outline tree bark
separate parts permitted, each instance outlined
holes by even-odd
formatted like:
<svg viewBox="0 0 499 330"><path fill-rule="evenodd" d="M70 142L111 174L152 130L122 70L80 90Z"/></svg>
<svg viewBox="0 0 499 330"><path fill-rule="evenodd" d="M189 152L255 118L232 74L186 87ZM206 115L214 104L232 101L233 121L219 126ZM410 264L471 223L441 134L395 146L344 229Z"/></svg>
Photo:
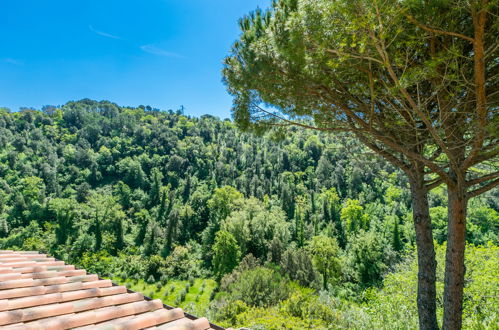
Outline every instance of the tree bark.
<svg viewBox="0 0 499 330"><path fill-rule="evenodd" d="M461 329L462 325L462 305L465 269L464 262L466 223L467 200L465 191L459 184L455 187L448 187L448 229L445 274L444 279L445 283L444 288L444 308L443 329L455 330L456 329Z"/></svg>
<svg viewBox="0 0 499 330"><path fill-rule="evenodd" d="M424 184L424 180L423 175L418 175L417 177L410 180L412 199L413 218L416 235L416 240L418 259L418 286L417 301L419 321L419 328L423 330L428 330L439 329L436 314L436 263L431 221L429 212L428 197L428 192Z"/></svg>

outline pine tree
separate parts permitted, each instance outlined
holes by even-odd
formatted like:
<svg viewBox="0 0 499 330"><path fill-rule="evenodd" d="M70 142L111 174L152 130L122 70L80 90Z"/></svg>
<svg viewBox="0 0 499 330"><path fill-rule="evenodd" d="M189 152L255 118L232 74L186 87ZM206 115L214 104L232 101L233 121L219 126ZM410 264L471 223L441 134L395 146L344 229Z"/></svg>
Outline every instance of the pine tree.
<svg viewBox="0 0 499 330"><path fill-rule="evenodd" d="M137 246L141 246L144 242L147 231L148 223L149 225L150 216L148 211L144 209L142 209L134 215L137 220L138 220L139 224L139 230L136 237L135 238L135 245Z"/></svg>
<svg viewBox="0 0 499 330"><path fill-rule="evenodd" d="M161 253L162 256L165 257L169 255L172 249L172 245L176 230L176 228L180 218L180 213L178 209L180 207L175 207L173 211L169 213L168 220L168 222L166 230L166 240L162 250Z"/></svg>
<svg viewBox="0 0 499 330"><path fill-rule="evenodd" d="M158 168L153 168L151 172L151 187L149 201L150 206L154 206L158 204L160 202L161 196L161 191L163 175L161 172Z"/></svg>
<svg viewBox="0 0 499 330"><path fill-rule="evenodd" d="M184 184L182 194L183 203L186 203L190 196L191 192L191 186L192 184L191 179L191 175L189 174L187 174L186 181L185 179Z"/></svg>
<svg viewBox="0 0 499 330"><path fill-rule="evenodd" d="M331 221L331 217L330 217L328 201L324 199L322 209L323 217L322 217L324 222L327 224L328 223Z"/></svg>
<svg viewBox="0 0 499 330"><path fill-rule="evenodd" d="M395 251L401 251L403 247L403 242L402 242L399 230L399 224L398 217L394 216L394 223L392 233L392 246Z"/></svg>
<svg viewBox="0 0 499 330"><path fill-rule="evenodd" d="M95 237L95 241L94 250L97 251L101 250L102 246L102 235L101 222L99 218L100 217L96 217L94 221L93 230Z"/></svg>
<svg viewBox="0 0 499 330"><path fill-rule="evenodd" d="M115 239L116 237L115 246L115 252L122 251L125 246L123 219L124 218L120 217L119 218L115 220L114 228L115 230Z"/></svg>
<svg viewBox="0 0 499 330"><path fill-rule="evenodd" d="M6 217L2 214L0 214L0 237L3 238L8 236L9 230L8 223Z"/></svg>
<svg viewBox="0 0 499 330"><path fill-rule="evenodd" d="M294 214L295 214L295 203L293 193L291 188L289 184L288 183L284 183L282 187L281 194L282 207L286 214L288 218L288 219L292 219Z"/></svg>
<svg viewBox="0 0 499 330"><path fill-rule="evenodd" d="M304 244L304 227L305 225L304 220L300 212L296 212L295 217L295 237L299 247L302 247Z"/></svg>
<svg viewBox="0 0 499 330"><path fill-rule="evenodd" d="M158 238L159 233L159 229L156 222L154 220L150 220L148 225L146 234L145 239L144 255L149 256L157 253L156 246L157 236Z"/></svg>

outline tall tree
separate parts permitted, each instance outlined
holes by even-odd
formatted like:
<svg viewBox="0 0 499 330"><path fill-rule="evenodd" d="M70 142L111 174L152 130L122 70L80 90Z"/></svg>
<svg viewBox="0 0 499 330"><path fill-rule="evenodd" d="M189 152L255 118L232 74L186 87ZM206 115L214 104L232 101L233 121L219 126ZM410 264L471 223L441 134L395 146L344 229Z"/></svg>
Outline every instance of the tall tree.
<svg viewBox="0 0 499 330"><path fill-rule="evenodd" d="M159 169L154 167L151 171L151 188L149 194L149 203L152 207L160 203L161 197L161 189L162 185L163 175Z"/></svg>
<svg viewBox="0 0 499 330"><path fill-rule="evenodd" d="M77 210L78 204L74 199L66 199L56 198L50 200L48 206L49 210L53 212L55 217L56 223L55 236L56 234L56 243L59 245L63 245L67 243L68 238L72 233L74 229L74 220L77 214Z"/></svg>
<svg viewBox="0 0 499 330"><path fill-rule="evenodd" d="M221 230L216 233L215 242L212 248L214 256L213 259L213 263L215 275L218 281L220 281L223 275L231 272L237 265L239 261L240 257L240 252L239 247L236 240L232 234L225 230Z"/></svg>
<svg viewBox="0 0 499 330"><path fill-rule="evenodd" d="M103 233L106 231L110 232L112 237L114 238L114 245L112 248L113 253L115 253L124 246L123 229L123 219L125 216L120 204L117 203L117 198L104 192L99 193L95 192L89 198L87 213L92 222L91 229L95 236L95 243L94 247L95 251L101 250L103 246Z"/></svg>
<svg viewBox="0 0 499 330"><path fill-rule="evenodd" d="M314 236L311 240L308 249L312 257L317 270L322 274L323 280L323 288L326 289L331 280L339 277L341 270L341 265L339 257L339 248L336 239L324 236Z"/></svg>
<svg viewBox="0 0 499 330"><path fill-rule="evenodd" d="M234 95L234 117L241 128L260 131L292 125L329 132L350 131L371 149L407 173L411 187L413 212L420 271L418 278L418 306L420 327L424 329L438 329L436 318L435 259L427 197L428 190L444 182L449 186L449 226L444 307L444 328L460 328L464 277L464 243L466 204L468 199L496 186L499 182L499 172L485 165L485 161L498 158L497 114L493 111L497 105L497 45L498 26L486 17L497 14L497 1L480 0L431 2L407 0L371 1L277 0L268 12L256 11L240 20L242 33L225 62L224 77L230 93ZM481 164L481 171L474 170Z"/></svg>

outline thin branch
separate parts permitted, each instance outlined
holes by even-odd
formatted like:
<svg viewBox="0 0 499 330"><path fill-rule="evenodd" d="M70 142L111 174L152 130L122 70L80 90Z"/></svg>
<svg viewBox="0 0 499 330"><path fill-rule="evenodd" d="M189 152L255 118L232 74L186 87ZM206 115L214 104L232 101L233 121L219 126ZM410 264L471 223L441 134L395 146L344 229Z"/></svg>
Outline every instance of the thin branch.
<svg viewBox="0 0 499 330"><path fill-rule="evenodd" d="M281 120L289 124L290 125L292 125L304 128L316 130L321 131L340 131L347 132L351 131L351 129L338 127L339 128L330 128L326 127L322 128L309 125L293 121L287 119L264 109L255 104L252 105L257 108L262 112L275 118L279 120Z"/></svg>
<svg viewBox="0 0 499 330"><path fill-rule="evenodd" d="M402 160L393 155L387 151L378 147L378 146L371 142L364 136L359 132L355 131L355 135L367 146L376 153L380 155L390 162L404 171L407 175L411 175L411 170L407 164Z"/></svg>
<svg viewBox="0 0 499 330"><path fill-rule="evenodd" d="M438 178L429 182L425 183L425 185L428 191L429 191L437 187L443 183L445 182L440 178Z"/></svg>
<svg viewBox="0 0 499 330"><path fill-rule="evenodd" d="M495 144L494 145L486 147L483 149L488 149L492 146L492 150L488 151L489 152L482 153L478 155L474 158L472 164L469 166L472 166L482 162L493 158L499 155L499 145Z"/></svg>
<svg viewBox="0 0 499 330"><path fill-rule="evenodd" d="M481 177L470 180L467 181L466 184L468 187L493 179L497 177L499 177L499 171L492 173Z"/></svg>
<svg viewBox="0 0 499 330"><path fill-rule="evenodd" d="M465 35L458 33L450 31L447 31L432 27L426 25L418 21L412 16L408 14L405 14L405 15L409 21L413 23L422 29L432 33L446 35L457 37L471 42L472 44L474 41L474 39Z"/></svg>
<svg viewBox="0 0 499 330"><path fill-rule="evenodd" d="M499 185L499 178L497 178L497 179L475 190L468 192L467 197L469 199L477 196L481 194L490 190Z"/></svg>
<svg viewBox="0 0 499 330"><path fill-rule="evenodd" d="M383 64L384 63L380 60L369 56L357 55L354 54L341 52L337 50L331 49L326 49L326 53L327 52L340 56L344 56L358 59L362 59L375 62L381 64Z"/></svg>

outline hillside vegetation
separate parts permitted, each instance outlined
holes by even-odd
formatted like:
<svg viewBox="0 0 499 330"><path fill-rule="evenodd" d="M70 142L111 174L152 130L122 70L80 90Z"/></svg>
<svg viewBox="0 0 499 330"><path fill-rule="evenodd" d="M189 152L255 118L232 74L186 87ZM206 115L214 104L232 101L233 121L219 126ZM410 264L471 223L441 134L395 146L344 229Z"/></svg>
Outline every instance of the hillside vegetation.
<svg viewBox="0 0 499 330"><path fill-rule="evenodd" d="M208 116L193 119L177 111L161 111L147 107L122 107L106 101L98 102L86 99L59 107L46 106L42 110L24 109L16 113L0 108L0 249L10 248L42 251L128 286L133 289L224 325L274 329L289 328L372 328L408 329L417 328L416 290L417 266L414 256L415 239L411 215L408 185L403 175L347 135L330 135L296 129L290 137L272 133L261 137L239 132L231 121ZM468 216L467 279L465 293L464 326L477 329L492 328L498 323L499 252L497 248L499 228L498 193L497 188L471 201ZM444 246L447 233L446 193L443 187L430 192L431 213L438 250L439 288L441 292Z"/></svg>

